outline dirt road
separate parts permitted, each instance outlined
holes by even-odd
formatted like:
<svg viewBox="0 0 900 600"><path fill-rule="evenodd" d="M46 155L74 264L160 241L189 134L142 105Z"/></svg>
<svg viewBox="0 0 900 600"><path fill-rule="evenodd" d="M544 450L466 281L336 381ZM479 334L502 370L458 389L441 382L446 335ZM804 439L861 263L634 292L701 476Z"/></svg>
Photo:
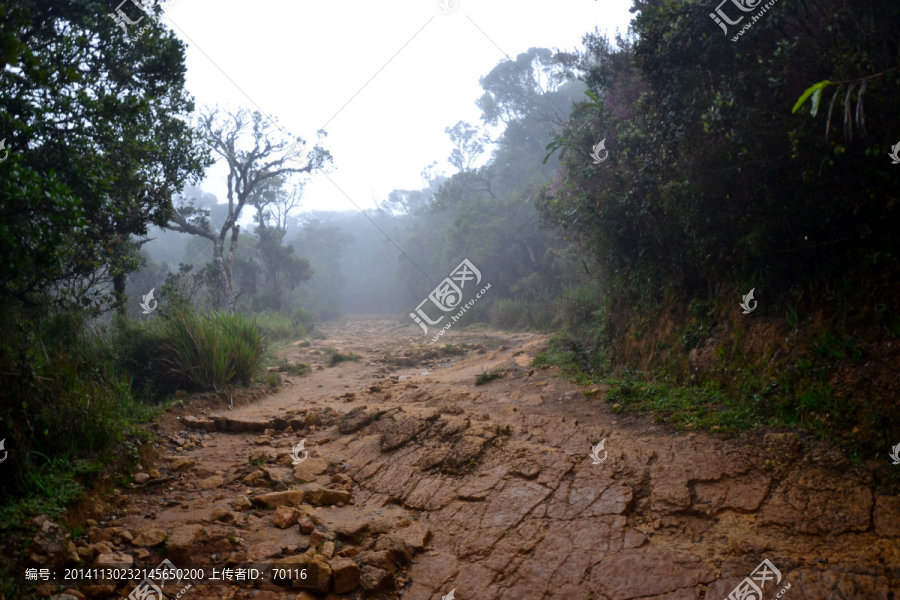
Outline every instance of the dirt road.
<svg viewBox="0 0 900 600"><path fill-rule="evenodd" d="M317 565L317 580L302 583L323 593L268 585L252 590L234 584L187 589L182 600L205 598L322 598L380 598L480 600L722 600L738 586L760 586L763 599L900 598L900 499L872 492L867 473L823 445L791 433L758 433L731 440L703 433L675 433L649 419L618 416L603 399L603 389L581 389L549 369L532 369L532 359L548 339L536 334L453 330L441 340L460 349L424 343L420 328L380 318L356 318L322 326L326 338L292 346L281 354L291 363L310 363L310 375L288 376L281 390L257 402L204 412L190 406L178 423L170 416L158 426L169 446L146 460L149 480L123 489L119 511L89 530L88 556L122 552L150 564L167 556L174 564L235 565L244 562ZM327 347L358 354L362 358L327 367ZM476 387L476 375L499 369L503 376ZM588 454L601 439L606 441L594 461ZM303 439L297 466L289 453Z"/></svg>

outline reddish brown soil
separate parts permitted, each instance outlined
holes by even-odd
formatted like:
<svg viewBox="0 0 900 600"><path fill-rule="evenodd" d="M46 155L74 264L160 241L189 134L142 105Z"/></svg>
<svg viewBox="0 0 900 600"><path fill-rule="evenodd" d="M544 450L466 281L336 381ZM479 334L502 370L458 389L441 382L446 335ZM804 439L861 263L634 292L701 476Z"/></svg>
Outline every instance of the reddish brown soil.
<svg viewBox="0 0 900 600"><path fill-rule="evenodd" d="M533 369L530 364L548 338L534 334L452 329L441 341L466 347L466 354L454 355L424 340L416 325L362 316L322 326L326 338L283 350L283 358L312 365L309 376L286 376L282 389L255 403L202 411L177 423L177 431L162 424L164 443L149 484L123 489L119 512L90 530L88 538L150 562L163 558L200 563L275 562L300 555L329 564L322 541L334 537L335 550L362 567L368 586L386 572L385 591L333 593L328 598L392 598L437 600L453 591L455 600L722 600L766 558L781 572L781 582L768 581L762 598L773 598L786 586L785 599L900 599L900 498L874 493L866 471L854 468L839 452L791 433L758 433L733 439L701 433L677 433L650 419L616 416L602 399L603 389L583 390L551 370ZM291 588L222 586L190 589L181 600L208 598L302 599L319 597ZM272 525L277 512L261 506L231 505L238 498L303 488L307 500L281 512L293 524L283 529ZM317 475L292 470L289 452L303 438L311 457L306 468L328 469ZM362 355L360 360L326 367L325 346ZM169 534L165 544L139 548L139 533L156 528ZM604 438L607 460L593 465L588 452ZM501 369L504 376L476 387L477 374ZM307 513L316 528L310 536L293 522ZM322 489L333 491L335 498L322 500Z"/></svg>

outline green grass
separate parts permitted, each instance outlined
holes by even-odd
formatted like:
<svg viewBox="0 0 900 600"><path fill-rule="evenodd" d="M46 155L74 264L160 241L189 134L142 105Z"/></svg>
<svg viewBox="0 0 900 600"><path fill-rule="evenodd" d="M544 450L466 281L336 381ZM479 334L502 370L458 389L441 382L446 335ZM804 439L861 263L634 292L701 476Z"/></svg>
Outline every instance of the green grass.
<svg viewBox="0 0 900 600"><path fill-rule="evenodd" d="M163 326L164 345L162 361L172 375L183 381L185 385L196 389L221 391L230 384L248 385L259 370L266 348L262 333L253 321L239 314L213 313L203 315L187 310L181 310L174 313Z"/></svg>
<svg viewBox="0 0 900 600"><path fill-rule="evenodd" d="M342 362L353 361L358 361L361 357L360 355L353 353L342 353L331 347L325 347L324 352L329 356L328 363L328 367L334 367Z"/></svg>
<svg viewBox="0 0 900 600"><path fill-rule="evenodd" d="M286 360L288 359L282 359L278 361L277 365L280 371L285 372L291 375L300 376L308 375L311 371L310 365L306 363L291 363Z"/></svg>
<svg viewBox="0 0 900 600"><path fill-rule="evenodd" d="M483 372L479 374L475 377L475 385L477 386L482 385L499 378L503 376L503 370L496 370L489 372Z"/></svg>
<svg viewBox="0 0 900 600"><path fill-rule="evenodd" d="M621 377L605 379L605 383L611 387L605 399L609 404L618 405L616 410L642 414L653 414L658 421L668 423L677 429L701 428L715 431L732 432L760 425L760 420L749 405L735 401L725 394L709 387L672 385L645 380L641 374L633 373Z"/></svg>
<svg viewBox="0 0 900 600"><path fill-rule="evenodd" d="M308 337L314 332L314 324L312 314L302 309L297 309L290 315L270 310L254 315L254 321L267 340L294 340Z"/></svg>

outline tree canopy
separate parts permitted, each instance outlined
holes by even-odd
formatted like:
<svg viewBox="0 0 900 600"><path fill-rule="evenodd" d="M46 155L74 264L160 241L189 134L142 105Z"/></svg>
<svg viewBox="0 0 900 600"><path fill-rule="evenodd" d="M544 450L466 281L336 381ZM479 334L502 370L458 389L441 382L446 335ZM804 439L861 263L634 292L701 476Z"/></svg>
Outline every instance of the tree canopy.
<svg viewBox="0 0 900 600"><path fill-rule="evenodd" d="M129 259L131 236L145 236L149 224L163 225L172 214L172 198L187 182L199 178L208 162L186 119L194 106L184 87L184 46L172 33L153 25L138 39L131 38L107 16L104 3L86 0L57 3L26 0L0 3L4 26L0 36L0 83L4 91L0 101L0 128L10 154L0 167L0 294L34 306L50 302L100 307L113 301L108 287L98 285L137 265Z"/></svg>

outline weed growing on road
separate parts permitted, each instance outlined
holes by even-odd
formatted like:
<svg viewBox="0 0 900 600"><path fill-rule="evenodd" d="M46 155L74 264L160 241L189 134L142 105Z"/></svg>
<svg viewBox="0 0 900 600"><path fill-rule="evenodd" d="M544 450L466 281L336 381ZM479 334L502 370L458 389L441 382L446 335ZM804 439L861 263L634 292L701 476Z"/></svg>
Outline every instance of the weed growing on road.
<svg viewBox="0 0 900 600"><path fill-rule="evenodd" d="M331 347L326 347L325 351L329 356L328 367L333 367L345 361L358 361L361 357L360 355L353 353L342 353Z"/></svg>
<svg viewBox="0 0 900 600"><path fill-rule="evenodd" d="M496 370L489 372L483 372L479 374L475 377L475 385L477 386L482 385L499 378L503 376L503 370Z"/></svg>

